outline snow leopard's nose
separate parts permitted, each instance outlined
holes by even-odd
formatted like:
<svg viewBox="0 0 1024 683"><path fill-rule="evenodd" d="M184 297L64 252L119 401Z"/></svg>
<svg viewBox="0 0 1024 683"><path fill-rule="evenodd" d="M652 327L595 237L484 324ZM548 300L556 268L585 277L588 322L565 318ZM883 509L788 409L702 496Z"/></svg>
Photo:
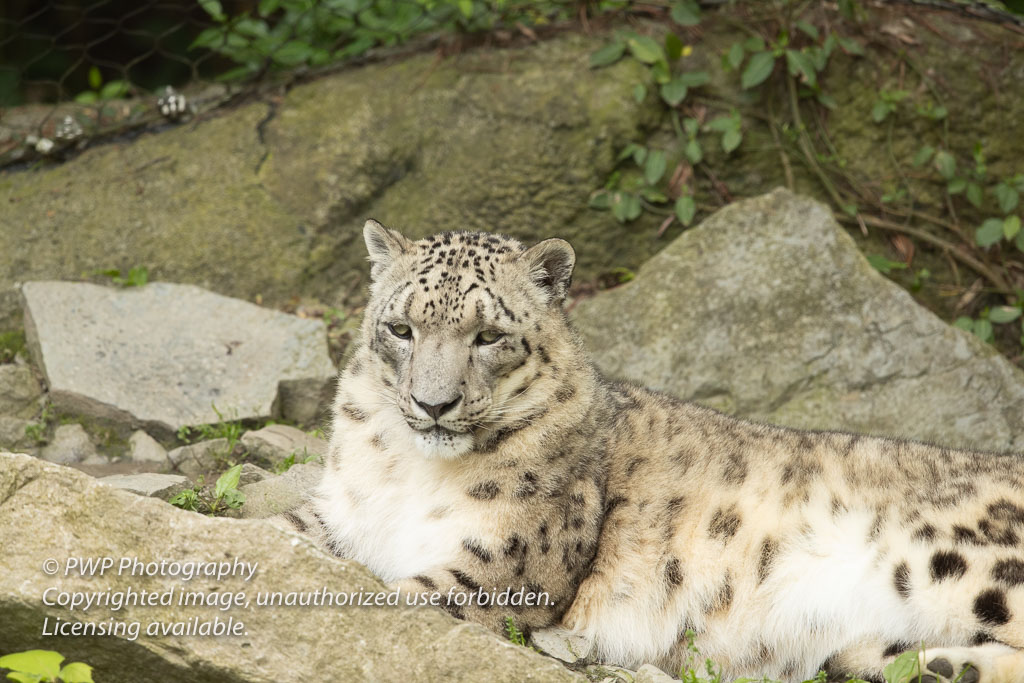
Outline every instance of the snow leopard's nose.
<svg viewBox="0 0 1024 683"><path fill-rule="evenodd" d="M454 399L446 403L430 404L422 402L414 396L412 397L416 404L421 408L436 421L440 419L442 415L454 408L461 400L463 396L459 395Z"/></svg>

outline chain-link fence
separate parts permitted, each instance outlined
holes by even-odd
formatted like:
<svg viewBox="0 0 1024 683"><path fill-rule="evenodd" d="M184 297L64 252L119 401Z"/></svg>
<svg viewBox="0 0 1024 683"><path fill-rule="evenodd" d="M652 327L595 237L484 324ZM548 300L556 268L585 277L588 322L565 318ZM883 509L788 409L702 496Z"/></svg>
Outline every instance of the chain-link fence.
<svg viewBox="0 0 1024 683"><path fill-rule="evenodd" d="M506 26L526 33L568 19L630 8L634 0L196 0L5 0L0 5L0 166L41 156L59 156L93 138L214 107L278 73L320 67L364 54L370 49L398 45L421 36L445 34L457 36ZM955 2L951 0L886 0L961 11L980 18L1024 24L1020 17L1007 11L1024 2ZM636 4L637 9L666 8L686 0L655 0ZM700 0L704 6L721 4L727 0ZM845 0L851 2L882 4L879 0Z"/></svg>

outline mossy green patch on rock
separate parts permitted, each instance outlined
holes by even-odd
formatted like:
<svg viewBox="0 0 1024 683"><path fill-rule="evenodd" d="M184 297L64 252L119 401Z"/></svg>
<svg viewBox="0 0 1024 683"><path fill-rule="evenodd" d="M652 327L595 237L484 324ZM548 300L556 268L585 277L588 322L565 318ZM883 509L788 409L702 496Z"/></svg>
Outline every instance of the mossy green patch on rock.
<svg viewBox="0 0 1024 683"><path fill-rule="evenodd" d="M432 55L347 70L295 88L273 107L258 102L126 143L93 148L60 166L8 175L0 186L0 205L14 207L0 227L0 242L14 246L0 254L0 327L13 325L18 303L9 290L14 282L36 279L76 279L102 269L148 266L151 279L199 284L219 292L279 305L294 296L313 296L332 302L367 265L359 234L369 215L418 236L446 229L500 230L531 241L558 233L588 245L580 254L580 276L591 277L610 263L635 267L661 246L650 230L619 226L611 216L586 209L587 198L611 170L618 147L657 119L653 102L638 105L631 97L633 83L641 77L640 65L626 62L609 69L589 70L586 58L602 39L568 36L529 48L472 52L438 62Z"/></svg>

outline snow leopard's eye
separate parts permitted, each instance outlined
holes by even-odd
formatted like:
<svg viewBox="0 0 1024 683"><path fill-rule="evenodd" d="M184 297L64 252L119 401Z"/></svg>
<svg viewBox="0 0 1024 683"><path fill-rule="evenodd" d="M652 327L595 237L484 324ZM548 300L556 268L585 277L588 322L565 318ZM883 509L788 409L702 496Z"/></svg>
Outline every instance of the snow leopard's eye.
<svg viewBox="0 0 1024 683"><path fill-rule="evenodd" d="M502 338L505 335L495 330L484 330L479 333L475 339L475 343L480 346L493 344Z"/></svg>
<svg viewBox="0 0 1024 683"><path fill-rule="evenodd" d="M400 339L408 339L412 337L411 329L408 325L400 323L388 323L387 326L390 332Z"/></svg>

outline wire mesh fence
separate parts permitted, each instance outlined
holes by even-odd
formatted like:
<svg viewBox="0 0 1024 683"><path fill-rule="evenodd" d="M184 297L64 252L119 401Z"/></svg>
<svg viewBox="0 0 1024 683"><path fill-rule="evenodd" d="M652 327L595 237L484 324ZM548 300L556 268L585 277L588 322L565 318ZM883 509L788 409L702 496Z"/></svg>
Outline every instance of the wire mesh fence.
<svg viewBox="0 0 1024 683"><path fill-rule="evenodd" d="M458 35L511 26L523 31L578 16L640 7L632 0L197 0L7 0L0 5L0 165L74 149L85 141L111 131L122 131L217 105L278 73L319 67L364 54L375 47L399 45L417 36L447 32ZM977 17L1023 23L1001 3L942 0L902 0L907 3L960 9ZM651 7L695 0L651 0ZM724 0L701 0L703 5L723 4Z"/></svg>

